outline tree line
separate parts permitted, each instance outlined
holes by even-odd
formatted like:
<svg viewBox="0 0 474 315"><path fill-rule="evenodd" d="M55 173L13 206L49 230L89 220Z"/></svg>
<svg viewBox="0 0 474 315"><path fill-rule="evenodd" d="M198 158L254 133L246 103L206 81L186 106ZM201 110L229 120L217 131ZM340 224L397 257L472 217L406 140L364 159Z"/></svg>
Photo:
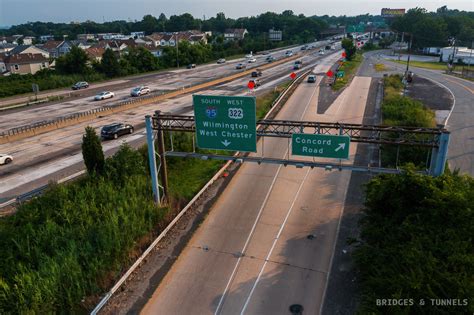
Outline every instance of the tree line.
<svg viewBox="0 0 474 315"><path fill-rule="evenodd" d="M436 12L429 12L425 9L421 8L416 8L408 10L404 16L396 18L391 24L391 28L395 31L402 33L403 31L407 34L405 38L407 40L412 39L412 48L435 47L443 47L452 45L455 39L457 46L472 47L474 39L474 12L469 12L449 9L445 6L439 8Z"/></svg>
<svg viewBox="0 0 474 315"><path fill-rule="evenodd" d="M297 15L290 10L286 10L280 14L268 12L255 16L234 19L226 17L224 13L219 13L214 17L207 19L194 18L191 14L172 15L168 18L163 13L156 17L152 15L146 15L139 21L126 21L122 20L100 23L92 21L87 21L80 23L66 23L34 22L13 26L9 29L0 31L0 35L7 35L22 34L26 36L54 35L58 39L63 39L64 34L69 39L76 39L78 34L87 33L105 33L110 32L128 34L132 32L143 31L148 35L154 32L172 32L190 30L210 31L219 33L223 33L228 28L245 28L251 33L258 35L267 32L271 28L282 30L284 39L293 39L310 36L314 39L320 32L328 27L326 20L317 16L307 17L303 14Z"/></svg>

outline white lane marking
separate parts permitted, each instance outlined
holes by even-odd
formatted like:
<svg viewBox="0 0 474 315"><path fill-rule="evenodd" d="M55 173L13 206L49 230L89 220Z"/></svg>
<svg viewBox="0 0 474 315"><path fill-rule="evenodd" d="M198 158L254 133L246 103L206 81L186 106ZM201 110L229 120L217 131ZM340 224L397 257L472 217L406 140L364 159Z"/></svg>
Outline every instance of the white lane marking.
<svg viewBox="0 0 474 315"><path fill-rule="evenodd" d="M288 210L284 220L280 227L280 228L267 255L256 280L255 281L243 307L240 314L242 315L244 314L257 285L260 280L266 266L276 245L276 244L279 239L291 213L293 209L297 199L306 180L310 170L312 170L308 168L304 177L294 197L290 207Z"/></svg>
<svg viewBox="0 0 474 315"><path fill-rule="evenodd" d="M248 245L252 237L258 222L265 207L281 169L282 165L279 165L277 172L276 172L268 191L260 208L251 230L243 247L241 253L245 253ZM218 314L218 313L223 302L227 292L233 280L241 261L243 254L238 259L236 263L229 279L222 295L217 306L216 310L214 314Z"/></svg>
<svg viewBox="0 0 474 315"><path fill-rule="evenodd" d="M345 202L347 195L348 190L349 188L349 184L347 184L344 194L343 199L343 206L342 206L339 214L338 223L336 231L336 237L334 242L328 271L326 274L326 280L323 293L320 307L319 314L322 314L322 312L325 300L326 293L327 291L328 283L330 276L334 257L337 244L339 236L340 227L345 206ZM349 180L349 182L352 175L352 171L350 174Z"/></svg>
<svg viewBox="0 0 474 315"><path fill-rule="evenodd" d="M443 87L449 91L452 96L453 100L453 104L451 109L448 115L445 120L444 125L447 126L447 124L453 110L454 110L456 102L456 99L454 94L450 88L449 88L445 85L430 78L425 75L415 72L414 73L426 79L431 81L440 86ZM433 72L433 73L440 74L440 73L433 71L435 70L423 69L419 68L417 70ZM388 60L388 61L393 63L394 65L395 63L395 68L401 68L403 69L404 68L400 66L392 61Z"/></svg>
<svg viewBox="0 0 474 315"><path fill-rule="evenodd" d="M264 208L271 192L274 184L279 173L282 165L280 165L276 173L271 185L263 202L249 234L243 248L240 252L244 253L252 236ZM219 314L219 311L226 296L228 290L233 280L241 261L242 256L238 258L236 263L229 279L223 293L222 294L216 309L214 313L215 315ZM318 85L316 85L314 90L310 97L300 118L301 119L304 117L315 94L318 89ZM284 158L289 151L287 147L283 156Z"/></svg>
<svg viewBox="0 0 474 315"><path fill-rule="evenodd" d="M447 126L448 121L455 107L456 101L456 99L454 94L450 88L449 88L445 85L441 83L429 78L425 76L421 75L423 77L424 77L429 80L440 86L445 88L446 89L451 93L453 100L453 104L449 112L449 113L444 122L444 125Z"/></svg>

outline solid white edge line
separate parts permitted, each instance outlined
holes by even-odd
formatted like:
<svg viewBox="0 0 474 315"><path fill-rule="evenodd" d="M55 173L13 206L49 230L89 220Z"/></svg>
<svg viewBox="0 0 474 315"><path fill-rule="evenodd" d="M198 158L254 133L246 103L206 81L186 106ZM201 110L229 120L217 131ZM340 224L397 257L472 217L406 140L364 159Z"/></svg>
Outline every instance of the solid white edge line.
<svg viewBox="0 0 474 315"><path fill-rule="evenodd" d="M238 259L230 276L226 286L217 306L217 307L214 313L215 315L219 314L219 311L226 296L228 290L233 280L239 266L244 253L248 246L261 216L266 205L270 195L273 189L274 185L281 170L282 165L279 166L265 197L260 208L256 218L249 234L241 252L242 254Z"/></svg>
<svg viewBox="0 0 474 315"><path fill-rule="evenodd" d="M322 314L322 312L325 302L326 294L331 272L336 248L339 237L340 227L342 219L346 205L346 201L347 193L349 188L350 180L352 176L352 171L351 174L349 178L349 182L345 190L343 198L343 205L340 212L336 232L336 238L334 243L333 246L332 254L330 260L328 271L326 274L326 280L323 293L320 307L319 314Z"/></svg>
<svg viewBox="0 0 474 315"><path fill-rule="evenodd" d="M447 126L449 118L450 118L451 114L455 108L456 100L455 96L451 89L449 88L445 85L430 78L425 75L420 74L416 72L417 75L426 79L448 90L452 96L453 100L453 104L450 111L448 115L444 121L444 126ZM391 63L396 66L394 67L397 68L402 68L403 70L403 66L389 59L383 59L386 61ZM432 72L436 74L443 75L443 73L439 73L433 70L416 67L419 70L423 71Z"/></svg>
<svg viewBox="0 0 474 315"><path fill-rule="evenodd" d="M219 303L214 314L217 315L226 295L234 276L239 264L240 264L241 257L239 257L237 262L231 275L224 291L220 298ZM254 228L258 222L259 218L261 214L260 211L262 211L265 205L273 187L273 185L282 166L280 165L275 176L271 186L262 204L261 208L257 217L247 240L250 240ZM314 90L309 99L301 116L303 118L307 111L316 91L318 90L319 83L321 82L321 78L317 83ZM289 150L287 147L283 156L286 156ZM247 244L243 246L245 247ZM244 253L244 251L241 252Z"/></svg>
<svg viewBox="0 0 474 315"><path fill-rule="evenodd" d="M294 197L290 207L288 210L284 220L280 227L280 228L267 255L259 273L246 300L242 309L240 313L242 315L244 314L254 292L257 285L260 280L266 266L275 247L277 242L281 235L296 202L298 198L302 188L306 180L311 169L308 168L304 177Z"/></svg>

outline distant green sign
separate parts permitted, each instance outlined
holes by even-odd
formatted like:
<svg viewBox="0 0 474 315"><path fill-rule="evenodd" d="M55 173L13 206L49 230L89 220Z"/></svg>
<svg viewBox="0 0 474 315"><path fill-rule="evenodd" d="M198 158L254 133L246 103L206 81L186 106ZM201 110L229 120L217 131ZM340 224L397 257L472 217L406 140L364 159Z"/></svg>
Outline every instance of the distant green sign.
<svg viewBox="0 0 474 315"><path fill-rule="evenodd" d="M329 158L348 159L349 155L350 137L348 136L329 135L313 134L292 134L292 154L294 155Z"/></svg>
<svg viewBox="0 0 474 315"><path fill-rule="evenodd" d="M345 73L344 71L338 71L336 75L339 79L340 78L344 77Z"/></svg>
<svg viewBox="0 0 474 315"><path fill-rule="evenodd" d="M200 148L252 152L256 152L256 102L255 97L235 96L194 95L193 95L193 102L196 128L197 146Z"/></svg>

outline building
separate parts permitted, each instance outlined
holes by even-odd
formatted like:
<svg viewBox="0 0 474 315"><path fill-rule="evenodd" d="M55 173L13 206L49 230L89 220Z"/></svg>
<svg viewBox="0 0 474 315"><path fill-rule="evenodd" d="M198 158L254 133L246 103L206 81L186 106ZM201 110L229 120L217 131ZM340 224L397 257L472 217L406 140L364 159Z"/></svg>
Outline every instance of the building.
<svg viewBox="0 0 474 315"><path fill-rule="evenodd" d="M23 40L23 45L32 45L34 40L35 40L35 37L27 36L28 37L24 37Z"/></svg>
<svg viewBox="0 0 474 315"><path fill-rule="evenodd" d="M100 47L91 47L86 49L85 50L85 51L90 60L101 62L105 49Z"/></svg>
<svg viewBox="0 0 474 315"><path fill-rule="evenodd" d="M49 40L54 40L54 36L52 35L41 35L39 38L40 41L42 42L51 41Z"/></svg>
<svg viewBox="0 0 474 315"><path fill-rule="evenodd" d="M45 58L49 58L50 56L48 52L35 46L29 45L19 45L14 48L8 52L8 55L12 55L29 54L40 54L44 56Z"/></svg>
<svg viewBox="0 0 474 315"><path fill-rule="evenodd" d="M23 54L19 54L4 56L3 60L6 70L12 74L34 74L42 69L49 68L49 60L40 53L25 53Z"/></svg>
<svg viewBox="0 0 474 315"><path fill-rule="evenodd" d="M279 30L270 29L268 33L269 40L272 41L282 41L282 32L283 31Z"/></svg>
<svg viewBox="0 0 474 315"><path fill-rule="evenodd" d="M154 47L158 47L161 46L161 40L163 39L164 35L163 33L152 33L152 34L146 37L151 42Z"/></svg>
<svg viewBox="0 0 474 315"><path fill-rule="evenodd" d="M6 71L6 66L4 60L6 56L4 53L0 53L0 74L2 74L6 72L7 70Z"/></svg>
<svg viewBox="0 0 474 315"><path fill-rule="evenodd" d="M44 50L48 52L51 58L55 58L59 57L59 47L61 43L62 45L62 41L59 41L49 40L40 46L40 45L37 46Z"/></svg>
<svg viewBox="0 0 474 315"><path fill-rule="evenodd" d="M130 37L135 39L140 38L141 38L145 37L145 33L144 31L140 31L138 32L131 32Z"/></svg>
<svg viewBox="0 0 474 315"><path fill-rule="evenodd" d="M466 47L456 47L454 50L454 47L445 47L440 49L440 61L444 62L448 62L452 61L455 63L474 64L474 49L470 49Z"/></svg>
<svg viewBox="0 0 474 315"><path fill-rule="evenodd" d="M240 40L244 39L245 35L249 33L248 32L246 29L226 29L224 33L224 39L227 40Z"/></svg>
<svg viewBox="0 0 474 315"><path fill-rule="evenodd" d="M429 55L433 55L440 56L441 52L441 48L439 47L426 47L424 48L423 49L423 54Z"/></svg>
<svg viewBox="0 0 474 315"><path fill-rule="evenodd" d="M93 34L78 34L77 37L78 40L87 41L95 40L95 35Z"/></svg>
<svg viewBox="0 0 474 315"><path fill-rule="evenodd" d="M17 45L9 43L3 43L1 44L0 45L0 53L7 53L15 48Z"/></svg>

